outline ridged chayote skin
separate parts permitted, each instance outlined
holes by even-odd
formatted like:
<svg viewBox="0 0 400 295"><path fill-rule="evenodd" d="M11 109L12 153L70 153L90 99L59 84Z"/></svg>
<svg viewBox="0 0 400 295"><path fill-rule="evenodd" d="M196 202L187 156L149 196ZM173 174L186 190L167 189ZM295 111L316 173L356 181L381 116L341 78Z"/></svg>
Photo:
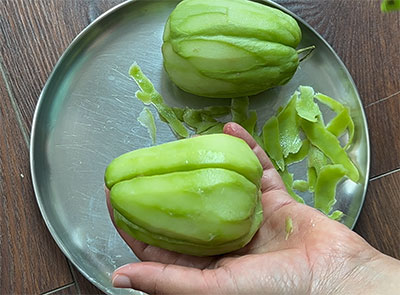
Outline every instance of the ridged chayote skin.
<svg viewBox="0 0 400 295"><path fill-rule="evenodd" d="M151 245L182 253L200 256L216 255L240 249L248 243L259 228L262 218L262 210L260 196L260 181L262 174L262 168L255 154L243 140L229 135L221 134L214 134L180 140L127 153L113 160L106 169L105 178L106 185L110 191L110 197L116 223L121 228L135 238Z"/></svg>
<svg viewBox="0 0 400 295"><path fill-rule="evenodd" d="M280 10L258 3L246 0L185 0L178 4L169 17L164 31L162 51L164 60L164 68L173 82L184 91L201 96L217 98L228 98L253 95L261 92L269 88L284 84L290 80L296 71L299 61L296 49L301 39L301 31L295 19Z"/></svg>

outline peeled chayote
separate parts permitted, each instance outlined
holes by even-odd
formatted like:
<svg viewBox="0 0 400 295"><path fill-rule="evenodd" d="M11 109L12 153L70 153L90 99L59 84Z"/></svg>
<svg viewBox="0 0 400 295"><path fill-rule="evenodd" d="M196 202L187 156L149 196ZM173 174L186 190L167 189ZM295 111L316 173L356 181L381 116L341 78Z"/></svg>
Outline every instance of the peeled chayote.
<svg viewBox="0 0 400 295"><path fill-rule="evenodd" d="M254 95L274 86L283 85L291 79L299 65L299 58L296 49L301 39L301 31L295 19L280 10L258 3L246 0L183 0L171 13L165 26L162 50L165 69L172 81L180 88L190 93L207 97L228 98Z"/></svg>
<svg viewBox="0 0 400 295"><path fill-rule="evenodd" d="M236 250L247 244L259 228L262 218L262 210L260 198L260 182L262 174L262 168L252 149L241 139L226 134L213 134L184 139L133 151L114 159L106 169L105 178L106 185L110 191L110 197L116 224L135 238L149 244L182 253L200 256L216 255Z"/></svg>

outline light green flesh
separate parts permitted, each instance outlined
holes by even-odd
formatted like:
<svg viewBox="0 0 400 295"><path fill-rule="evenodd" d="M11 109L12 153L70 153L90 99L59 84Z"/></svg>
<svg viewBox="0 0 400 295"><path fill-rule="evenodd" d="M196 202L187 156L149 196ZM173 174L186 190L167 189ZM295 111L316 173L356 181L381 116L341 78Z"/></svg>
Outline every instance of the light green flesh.
<svg viewBox="0 0 400 295"><path fill-rule="evenodd" d="M163 235L173 238L203 244L221 244L244 236L250 229L259 192L256 186L238 173L229 170L216 168L207 168L190 171L176 172L151 176L137 177L130 180L120 182L113 187L110 194L112 205L117 210L126 218L132 222L154 233Z"/></svg>
<svg viewBox="0 0 400 295"><path fill-rule="evenodd" d="M254 95L273 87L285 84L290 80L296 71L299 63L299 59L296 49L301 39L301 31L296 21L290 16L276 9L249 1L238 0L230 1L221 0L205 1L187 0L178 4L168 19L164 32L162 50L164 63L164 67L170 78L178 87L187 92L200 96L220 98L228 98Z"/></svg>
<svg viewBox="0 0 400 295"><path fill-rule="evenodd" d="M108 188L121 181L144 175L148 176L168 173L171 171L185 171L203 168L223 168L237 172L245 177L258 186L262 173L262 168L257 158L246 142L239 138L223 134L212 134L175 141L143 149L136 150L125 154L118 157L112 161L106 170L105 177L106 184Z"/></svg>
<svg viewBox="0 0 400 295"><path fill-rule="evenodd" d="M279 42L295 48L299 44L301 37L301 32L296 21L288 15L276 9L250 1L237 0L233 1L221 0L194 0L181 2L173 12L170 17L172 27L177 29L173 32L174 37L189 35L213 35L217 33L221 35L235 36L239 35L257 39L275 42Z"/></svg>
<svg viewBox="0 0 400 295"><path fill-rule="evenodd" d="M225 93L230 93L234 90L241 94L240 88L232 83L216 80L218 79L209 78L203 75L188 61L178 55L174 52L170 43L169 42L165 42L162 47L163 55L169 55L167 60L164 59L164 67L172 81L180 88L185 91L198 95L203 96L230 97L230 96ZM186 88L188 84L190 88ZM240 94L236 95L240 97Z"/></svg>
<svg viewBox="0 0 400 295"><path fill-rule="evenodd" d="M181 39L171 41L174 51L182 57L189 60L198 70L207 75L218 74L236 73L249 71L261 67L278 67L282 70L289 66L291 71L295 71L298 64L298 56L296 50L290 47L275 43L255 40L249 40L245 38L235 37L217 36L219 37L197 37ZM225 75L220 75L222 80ZM288 63L288 66L283 66Z"/></svg>
<svg viewBox="0 0 400 295"><path fill-rule="evenodd" d="M211 68L217 64L212 60L203 61L202 59L193 64L192 59L186 59L175 53L170 43L166 41L163 45L164 67L172 81L180 88L185 91L196 95L214 98L228 98L255 95L269 88L287 83L295 73L298 63L298 59L291 60L287 63L279 66L261 66L244 71L223 70L221 71L210 71ZM234 65L237 63L232 63L226 62ZM207 65L211 65L209 69Z"/></svg>
<svg viewBox="0 0 400 295"><path fill-rule="evenodd" d="M223 254L242 248L250 241L258 229L263 218L263 213L260 200L258 201L255 208L252 226L245 236L235 240L219 245L215 245L212 243L204 245L171 238L161 234L155 234L131 222L122 216L118 211L114 210L114 219L118 227L122 229L133 237L148 244L184 254L200 256L207 256Z"/></svg>
<svg viewBox="0 0 400 295"><path fill-rule="evenodd" d="M220 41L221 40L194 40L184 40L172 43L176 53L186 59L189 59L192 64L200 71L226 73L242 71L246 71L251 69L258 65L263 65L262 60L253 55L250 54L245 50L238 46L234 46Z"/></svg>

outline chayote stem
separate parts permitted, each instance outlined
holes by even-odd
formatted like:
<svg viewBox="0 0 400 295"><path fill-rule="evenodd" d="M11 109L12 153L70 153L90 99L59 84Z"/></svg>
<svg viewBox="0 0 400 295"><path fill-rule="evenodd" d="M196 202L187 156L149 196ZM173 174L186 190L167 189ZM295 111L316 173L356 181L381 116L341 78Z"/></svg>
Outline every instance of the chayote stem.
<svg viewBox="0 0 400 295"><path fill-rule="evenodd" d="M299 55L304 52L306 52L306 53L303 57L299 58L299 62L301 62L305 60L314 50L317 47L314 45L313 45L297 50L297 54Z"/></svg>

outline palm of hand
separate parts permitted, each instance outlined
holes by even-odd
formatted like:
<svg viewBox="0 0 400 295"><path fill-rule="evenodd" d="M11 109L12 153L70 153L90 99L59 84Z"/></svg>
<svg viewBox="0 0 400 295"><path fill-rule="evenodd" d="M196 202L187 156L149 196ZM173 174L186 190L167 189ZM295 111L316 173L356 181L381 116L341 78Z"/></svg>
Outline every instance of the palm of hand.
<svg viewBox="0 0 400 295"><path fill-rule="evenodd" d="M150 246L134 239L119 230L121 235L138 257L145 262L130 264L120 268L113 273L113 283L119 287L130 287L151 293L196 294L283 294L318 294L339 293L347 282L342 279L357 274L359 266L374 257L377 253L364 240L341 224L326 217L313 208L297 203L287 194L280 177L265 153L245 130L236 124L226 124L224 132L244 139L257 155L264 169L262 181L264 220L262 226L253 239L246 247L228 255L213 257L195 257L176 253ZM293 221L293 232L286 240L285 220L289 216ZM112 211L109 205L111 217Z"/></svg>

